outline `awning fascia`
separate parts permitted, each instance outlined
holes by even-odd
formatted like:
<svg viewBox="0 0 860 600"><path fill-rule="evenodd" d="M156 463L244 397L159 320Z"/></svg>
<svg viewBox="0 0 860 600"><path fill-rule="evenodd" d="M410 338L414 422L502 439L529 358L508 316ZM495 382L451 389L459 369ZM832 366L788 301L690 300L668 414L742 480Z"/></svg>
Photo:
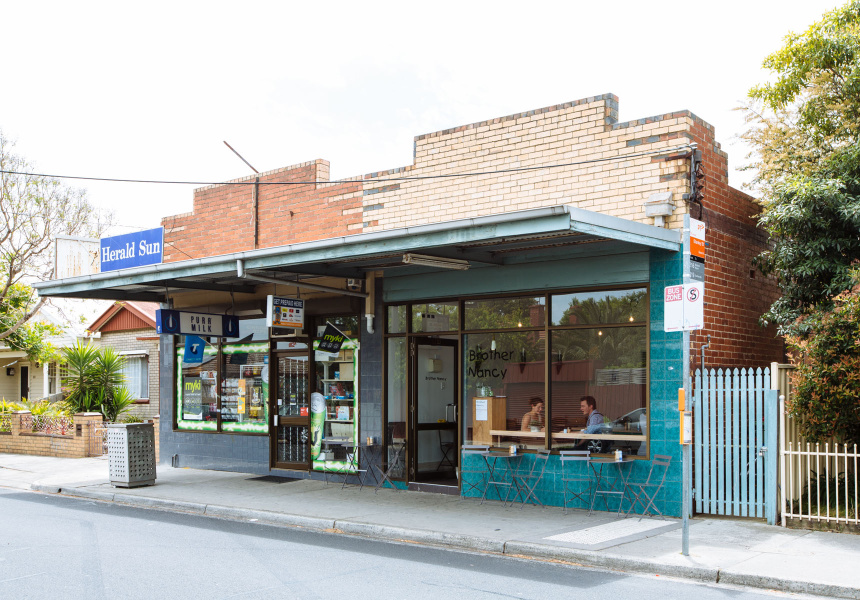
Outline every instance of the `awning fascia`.
<svg viewBox="0 0 860 600"><path fill-rule="evenodd" d="M336 262L390 253L423 250L455 245L508 240L574 232L671 251L680 251L680 232L674 231L564 205L555 206L347 236L216 256L140 267L32 284L42 296L62 295L66 296L107 288L151 284L151 282L235 273L237 260L242 260L246 270L279 268L287 270L292 266Z"/></svg>

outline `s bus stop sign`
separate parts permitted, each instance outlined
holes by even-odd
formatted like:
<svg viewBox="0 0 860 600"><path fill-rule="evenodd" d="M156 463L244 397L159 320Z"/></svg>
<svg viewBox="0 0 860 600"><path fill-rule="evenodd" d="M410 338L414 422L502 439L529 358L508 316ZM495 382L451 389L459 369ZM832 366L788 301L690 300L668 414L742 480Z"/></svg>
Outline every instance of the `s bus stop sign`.
<svg viewBox="0 0 860 600"><path fill-rule="evenodd" d="M695 282L681 285L667 286L664 290L664 332L699 330L704 328L704 282Z"/></svg>

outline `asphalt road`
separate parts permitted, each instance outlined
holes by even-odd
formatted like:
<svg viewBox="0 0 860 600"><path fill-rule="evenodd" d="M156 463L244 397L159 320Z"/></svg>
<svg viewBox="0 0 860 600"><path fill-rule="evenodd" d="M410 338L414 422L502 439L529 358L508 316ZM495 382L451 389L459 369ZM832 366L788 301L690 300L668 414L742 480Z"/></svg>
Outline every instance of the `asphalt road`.
<svg viewBox="0 0 860 600"><path fill-rule="evenodd" d="M0 489L0 598L103 599L144 598L148 600L177 598L182 600L239 598L290 599L392 598L476 600L502 598L533 599L562 598L656 600L679 598L709 599L790 597L788 595L677 581L661 577L623 574L553 563L439 549L412 544L400 544L182 514L139 509L49 495Z"/></svg>

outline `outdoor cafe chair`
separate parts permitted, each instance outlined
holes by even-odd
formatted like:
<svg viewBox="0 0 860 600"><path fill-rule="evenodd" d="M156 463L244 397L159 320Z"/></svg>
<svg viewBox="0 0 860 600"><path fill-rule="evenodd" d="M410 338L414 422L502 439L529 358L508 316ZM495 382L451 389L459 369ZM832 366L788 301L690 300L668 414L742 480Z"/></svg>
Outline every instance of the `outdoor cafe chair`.
<svg viewBox="0 0 860 600"><path fill-rule="evenodd" d="M566 515L568 505L577 500L584 502L586 506L590 506L592 498L592 487L593 483L589 466L590 452L586 450L564 450L559 452L562 467L563 501L563 511Z"/></svg>
<svg viewBox="0 0 860 600"><path fill-rule="evenodd" d="M467 492L475 492L483 495L486 485L487 474L486 463L484 456L490 449L490 445L462 445L460 455L461 465L465 466L468 463L472 463L466 468L461 467L459 471L461 487L461 499L467 498ZM474 459L468 460L469 456L474 457L480 457L481 460Z"/></svg>
<svg viewBox="0 0 860 600"><path fill-rule="evenodd" d="M542 505L535 492L542 478L547 466L551 452L550 450L538 450L534 456L532 463L531 469L525 472L516 472L512 474L514 486L516 489L511 505L520 497L522 501L521 510L530 499L534 499L535 503Z"/></svg>
<svg viewBox="0 0 860 600"><path fill-rule="evenodd" d="M663 513L656 507L655 500L658 494L663 487L671 460L671 456L661 455L655 455L652 460L647 479L643 482L639 483L629 483L628 486L638 491L631 502L630 508L627 513L633 512L638 502L643 508L642 516L650 515L649 510L652 509L662 518L664 518Z"/></svg>

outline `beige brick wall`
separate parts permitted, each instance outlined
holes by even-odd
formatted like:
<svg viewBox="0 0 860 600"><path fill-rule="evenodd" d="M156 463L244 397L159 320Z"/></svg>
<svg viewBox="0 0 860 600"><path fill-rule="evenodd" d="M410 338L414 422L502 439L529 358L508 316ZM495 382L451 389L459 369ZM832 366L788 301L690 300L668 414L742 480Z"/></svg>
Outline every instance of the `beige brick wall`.
<svg viewBox="0 0 860 600"><path fill-rule="evenodd" d="M669 220L669 227L681 227L684 211L681 195L687 191L689 160L664 160L669 151L692 141L691 127L702 121L687 111L651 117L627 123L617 123L618 99L609 94L415 137L414 166L370 175L365 178L425 177L445 174L446 178L409 181L365 182L363 231L374 231L563 204L650 224L654 222L644 216L643 203L655 192L675 191L677 210ZM448 177L460 173L486 173L476 176Z"/></svg>
<svg viewBox="0 0 860 600"><path fill-rule="evenodd" d="M118 352L126 352L130 351L147 353L149 374L148 381L149 396L147 402L135 404L128 412L145 419L150 419L159 416L159 379L158 370L159 360L158 356L159 342L154 329L140 329L135 330L112 332L103 332L99 341L99 345L112 348Z"/></svg>

